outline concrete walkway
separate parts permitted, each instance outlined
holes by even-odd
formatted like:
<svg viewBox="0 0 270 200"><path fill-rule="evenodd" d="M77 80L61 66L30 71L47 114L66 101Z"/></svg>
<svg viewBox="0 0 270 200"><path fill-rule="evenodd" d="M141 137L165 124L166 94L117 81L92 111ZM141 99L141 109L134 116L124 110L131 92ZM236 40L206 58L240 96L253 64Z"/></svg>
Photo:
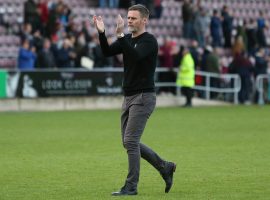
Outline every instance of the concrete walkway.
<svg viewBox="0 0 270 200"><path fill-rule="evenodd" d="M18 99L20 98L12 99L0 99L0 112L13 111L42 111L79 110L107 109L120 109L123 97L119 96L111 97L64 97L46 98L24 99ZM172 95L158 95L157 98L157 107L165 107L180 106L184 104L185 100L183 97L176 97ZM193 103L194 107L199 106L207 106L228 105L232 105L226 102L218 101L208 101L197 98L193 98Z"/></svg>

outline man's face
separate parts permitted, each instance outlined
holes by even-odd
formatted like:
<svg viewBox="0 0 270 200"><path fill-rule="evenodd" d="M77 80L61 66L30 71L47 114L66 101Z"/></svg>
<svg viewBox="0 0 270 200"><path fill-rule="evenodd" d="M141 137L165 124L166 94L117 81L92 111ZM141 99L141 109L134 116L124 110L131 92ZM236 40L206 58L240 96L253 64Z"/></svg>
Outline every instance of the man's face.
<svg viewBox="0 0 270 200"><path fill-rule="evenodd" d="M142 18L139 12L140 11L132 10L128 12L128 31L132 33L134 33L138 32L143 29L145 25L147 20L146 18Z"/></svg>

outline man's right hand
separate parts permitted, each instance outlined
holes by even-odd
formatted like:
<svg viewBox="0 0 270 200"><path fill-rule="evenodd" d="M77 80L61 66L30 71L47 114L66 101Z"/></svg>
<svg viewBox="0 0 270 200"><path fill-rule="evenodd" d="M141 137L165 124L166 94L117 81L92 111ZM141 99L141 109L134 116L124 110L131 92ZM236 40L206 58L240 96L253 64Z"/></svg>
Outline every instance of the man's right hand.
<svg viewBox="0 0 270 200"><path fill-rule="evenodd" d="M93 21L96 28L99 33L103 33L105 31L104 24L102 17L100 16L97 17L95 14L93 17Z"/></svg>

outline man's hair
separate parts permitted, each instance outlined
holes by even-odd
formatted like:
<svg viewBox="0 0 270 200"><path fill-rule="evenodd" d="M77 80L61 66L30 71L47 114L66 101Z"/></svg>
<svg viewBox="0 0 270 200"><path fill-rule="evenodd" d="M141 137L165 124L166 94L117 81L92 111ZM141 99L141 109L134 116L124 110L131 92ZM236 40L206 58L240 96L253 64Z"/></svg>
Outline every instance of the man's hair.
<svg viewBox="0 0 270 200"><path fill-rule="evenodd" d="M129 7L128 11L139 11L140 14L142 18L149 18L149 11L144 5L140 4L135 4L137 5L134 5L130 7Z"/></svg>

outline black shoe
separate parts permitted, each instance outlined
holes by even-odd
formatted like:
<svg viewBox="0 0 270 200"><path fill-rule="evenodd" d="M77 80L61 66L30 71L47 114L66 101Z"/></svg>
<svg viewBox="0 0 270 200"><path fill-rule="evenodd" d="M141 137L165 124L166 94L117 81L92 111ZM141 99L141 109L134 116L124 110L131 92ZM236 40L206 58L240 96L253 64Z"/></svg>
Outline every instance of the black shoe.
<svg viewBox="0 0 270 200"><path fill-rule="evenodd" d="M110 195L115 196L122 196L133 195L137 195L137 190L127 190L124 186L120 191L114 192Z"/></svg>
<svg viewBox="0 0 270 200"><path fill-rule="evenodd" d="M176 168L176 164L172 162L166 162L163 172L161 174L166 184L165 191L165 193L168 193L170 190L172 186L173 182L173 173L175 172Z"/></svg>

